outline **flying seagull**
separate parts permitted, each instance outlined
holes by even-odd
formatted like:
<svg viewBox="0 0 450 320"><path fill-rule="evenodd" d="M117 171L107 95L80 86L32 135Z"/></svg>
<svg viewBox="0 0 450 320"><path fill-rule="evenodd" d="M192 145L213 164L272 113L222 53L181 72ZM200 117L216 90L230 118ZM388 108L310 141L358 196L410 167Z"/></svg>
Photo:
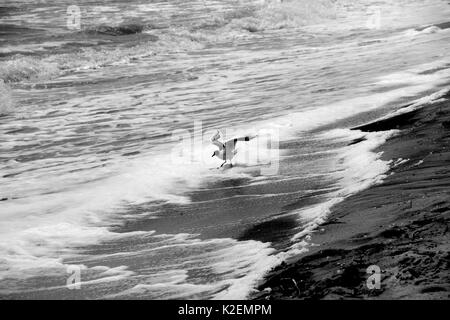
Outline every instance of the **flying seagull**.
<svg viewBox="0 0 450 320"><path fill-rule="evenodd" d="M219 141L222 135L218 129L217 131L211 138L211 142L219 148L219 150L215 150L211 157L216 156L222 160L225 160L219 168L223 166L229 159L231 167L232 165L231 161L237 152L236 145L238 141L249 141L256 136L246 136L234 138L228 140L224 142Z"/></svg>

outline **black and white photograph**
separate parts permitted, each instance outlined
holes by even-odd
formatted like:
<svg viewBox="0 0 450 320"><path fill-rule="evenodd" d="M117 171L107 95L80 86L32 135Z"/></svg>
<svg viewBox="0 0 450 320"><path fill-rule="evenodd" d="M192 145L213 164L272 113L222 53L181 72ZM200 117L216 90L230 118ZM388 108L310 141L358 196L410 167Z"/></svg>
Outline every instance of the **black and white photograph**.
<svg viewBox="0 0 450 320"><path fill-rule="evenodd" d="M439 0L0 0L0 300L160 300L179 301L168 313L192 319L254 315L264 319L277 313L276 302L288 300L295 306L305 300L450 300L450 1ZM228 301L219 308L208 307L209 301Z"/></svg>

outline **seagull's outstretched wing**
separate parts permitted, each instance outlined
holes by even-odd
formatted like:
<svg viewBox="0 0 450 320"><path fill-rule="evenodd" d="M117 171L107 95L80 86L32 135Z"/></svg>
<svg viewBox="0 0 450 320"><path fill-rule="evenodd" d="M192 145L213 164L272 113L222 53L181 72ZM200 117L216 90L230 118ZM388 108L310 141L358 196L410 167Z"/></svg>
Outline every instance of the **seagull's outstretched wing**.
<svg viewBox="0 0 450 320"><path fill-rule="evenodd" d="M234 149L238 141L249 141L257 136L255 135L251 136L249 135L247 136L237 137L227 140L224 144L227 149L232 150Z"/></svg>
<svg viewBox="0 0 450 320"><path fill-rule="evenodd" d="M218 140L221 136L222 135L220 131L218 129L216 133L216 134L211 137L210 141L219 148L219 152L220 151L225 148L225 145L221 142Z"/></svg>

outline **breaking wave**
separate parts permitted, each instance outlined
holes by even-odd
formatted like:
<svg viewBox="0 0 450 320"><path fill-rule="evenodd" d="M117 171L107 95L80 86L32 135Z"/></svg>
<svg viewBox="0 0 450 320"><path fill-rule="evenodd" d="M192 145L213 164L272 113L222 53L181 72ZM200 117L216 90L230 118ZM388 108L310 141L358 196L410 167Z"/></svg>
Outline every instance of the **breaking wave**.
<svg viewBox="0 0 450 320"><path fill-rule="evenodd" d="M406 30L404 34L407 36L411 36L412 37L420 35L425 35L430 34L437 33L450 28L450 22L445 22L443 23L435 24L431 25L427 25L412 29L410 29Z"/></svg>
<svg viewBox="0 0 450 320"><path fill-rule="evenodd" d="M255 12L254 16L240 19L233 19L230 24L232 28L237 27L251 32L299 27L318 22L323 19L335 17L335 5L334 1L326 0L319 0L313 1L307 0L303 1L299 0L292 0L290 1L265 1L261 8Z"/></svg>
<svg viewBox="0 0 450 320"><path fill-rule="evenodd" d="M103 25L92 26L75 34L68 35L68 42L75 40L87 41L87 46L74 52L60 51L54 51L46 54L30 55L17 54L4 61L0 66L0 79L7 83L26 81L47 80L51 79L67 72L99 68L118 63L127 63L133 60L157 54L192 50L201 48L210 43L229 41L234 38L247 37L256 32L303 26L334 15L334 2L330 0L282 1L273 0L271 1L241 1L239 6L224 12L214 12L208 17L186 25L178 25L158 27L141 22L129 22L116 25ZM98 46L94 48L89 44L91 40L105 36L117 38L115 45ZM139 38L127 39L136 35Z"/></svg>
<svg viewBox="0 0 450 320"><path fill-rule="evenodd" d="M272 30L301 27L310 24L315 23L328 18L334 18L336 14L336 6L334 1L330 0L292 0L280 2L280 0L256 1L247 1L241 0L241 6L229 12L213 14L208 20L202 22L193 29L216 30L223 32L238 31L244 31L252 33L268 30Z"/></svg>
<svg viewBox="0 0 450 320"><path fill-rule="evenodd" d="M58 66L55 62L46 61L32 57L17 56L12 59L1 64L0 67L0 77L3 81L8 82L17 82L25 80L42 79L48 78L52 76L57 75L59 71Z"/></svg>
<svg viewBox="0 0 450 320"><path fill-rule="evenodd" d="M130 47L123 46L119 46L115 48L107 47L97 49L89 48L85 48L73 53L67 53L53 54L41 57L18 55L11 58L0 65L0 79L2 79L7 83L38 80L48 80L65 73L72 71L76 71L99 68L115 64L126 63L137 59L154 55L160 52L167 52L167 43L176 43L177 47L172 47L173 51L197 48L201 45L192 41L192 39L182 38L178 36L165 35L160 43L155 43L156 40L140 43Z"/></svg>

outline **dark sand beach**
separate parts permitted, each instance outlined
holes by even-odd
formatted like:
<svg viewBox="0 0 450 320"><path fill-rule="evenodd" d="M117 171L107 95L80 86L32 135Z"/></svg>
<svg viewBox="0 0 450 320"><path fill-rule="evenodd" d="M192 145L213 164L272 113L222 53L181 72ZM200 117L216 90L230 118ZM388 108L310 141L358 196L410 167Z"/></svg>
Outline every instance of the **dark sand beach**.
<svg viewBox="0 0 450 320"><path fill-rule="evenodd" d="M442 98L432 103L426 103L417 109L367 124L353 129L365 131L381 131L397 129L401 132L386 142L380 149L385 160L393 160L392 168L382 183L350 197L333 208L326 223L319 227L312 236L312 245L308 252L278 267L269 274L259 288L260 292L254 295L254 299L446 299L450 298L449 248L450 184L450 96L448 91ZM381 268L381 285L379 289L369 289L366 284L368 276L366 269L373 264Z"/></svg>

